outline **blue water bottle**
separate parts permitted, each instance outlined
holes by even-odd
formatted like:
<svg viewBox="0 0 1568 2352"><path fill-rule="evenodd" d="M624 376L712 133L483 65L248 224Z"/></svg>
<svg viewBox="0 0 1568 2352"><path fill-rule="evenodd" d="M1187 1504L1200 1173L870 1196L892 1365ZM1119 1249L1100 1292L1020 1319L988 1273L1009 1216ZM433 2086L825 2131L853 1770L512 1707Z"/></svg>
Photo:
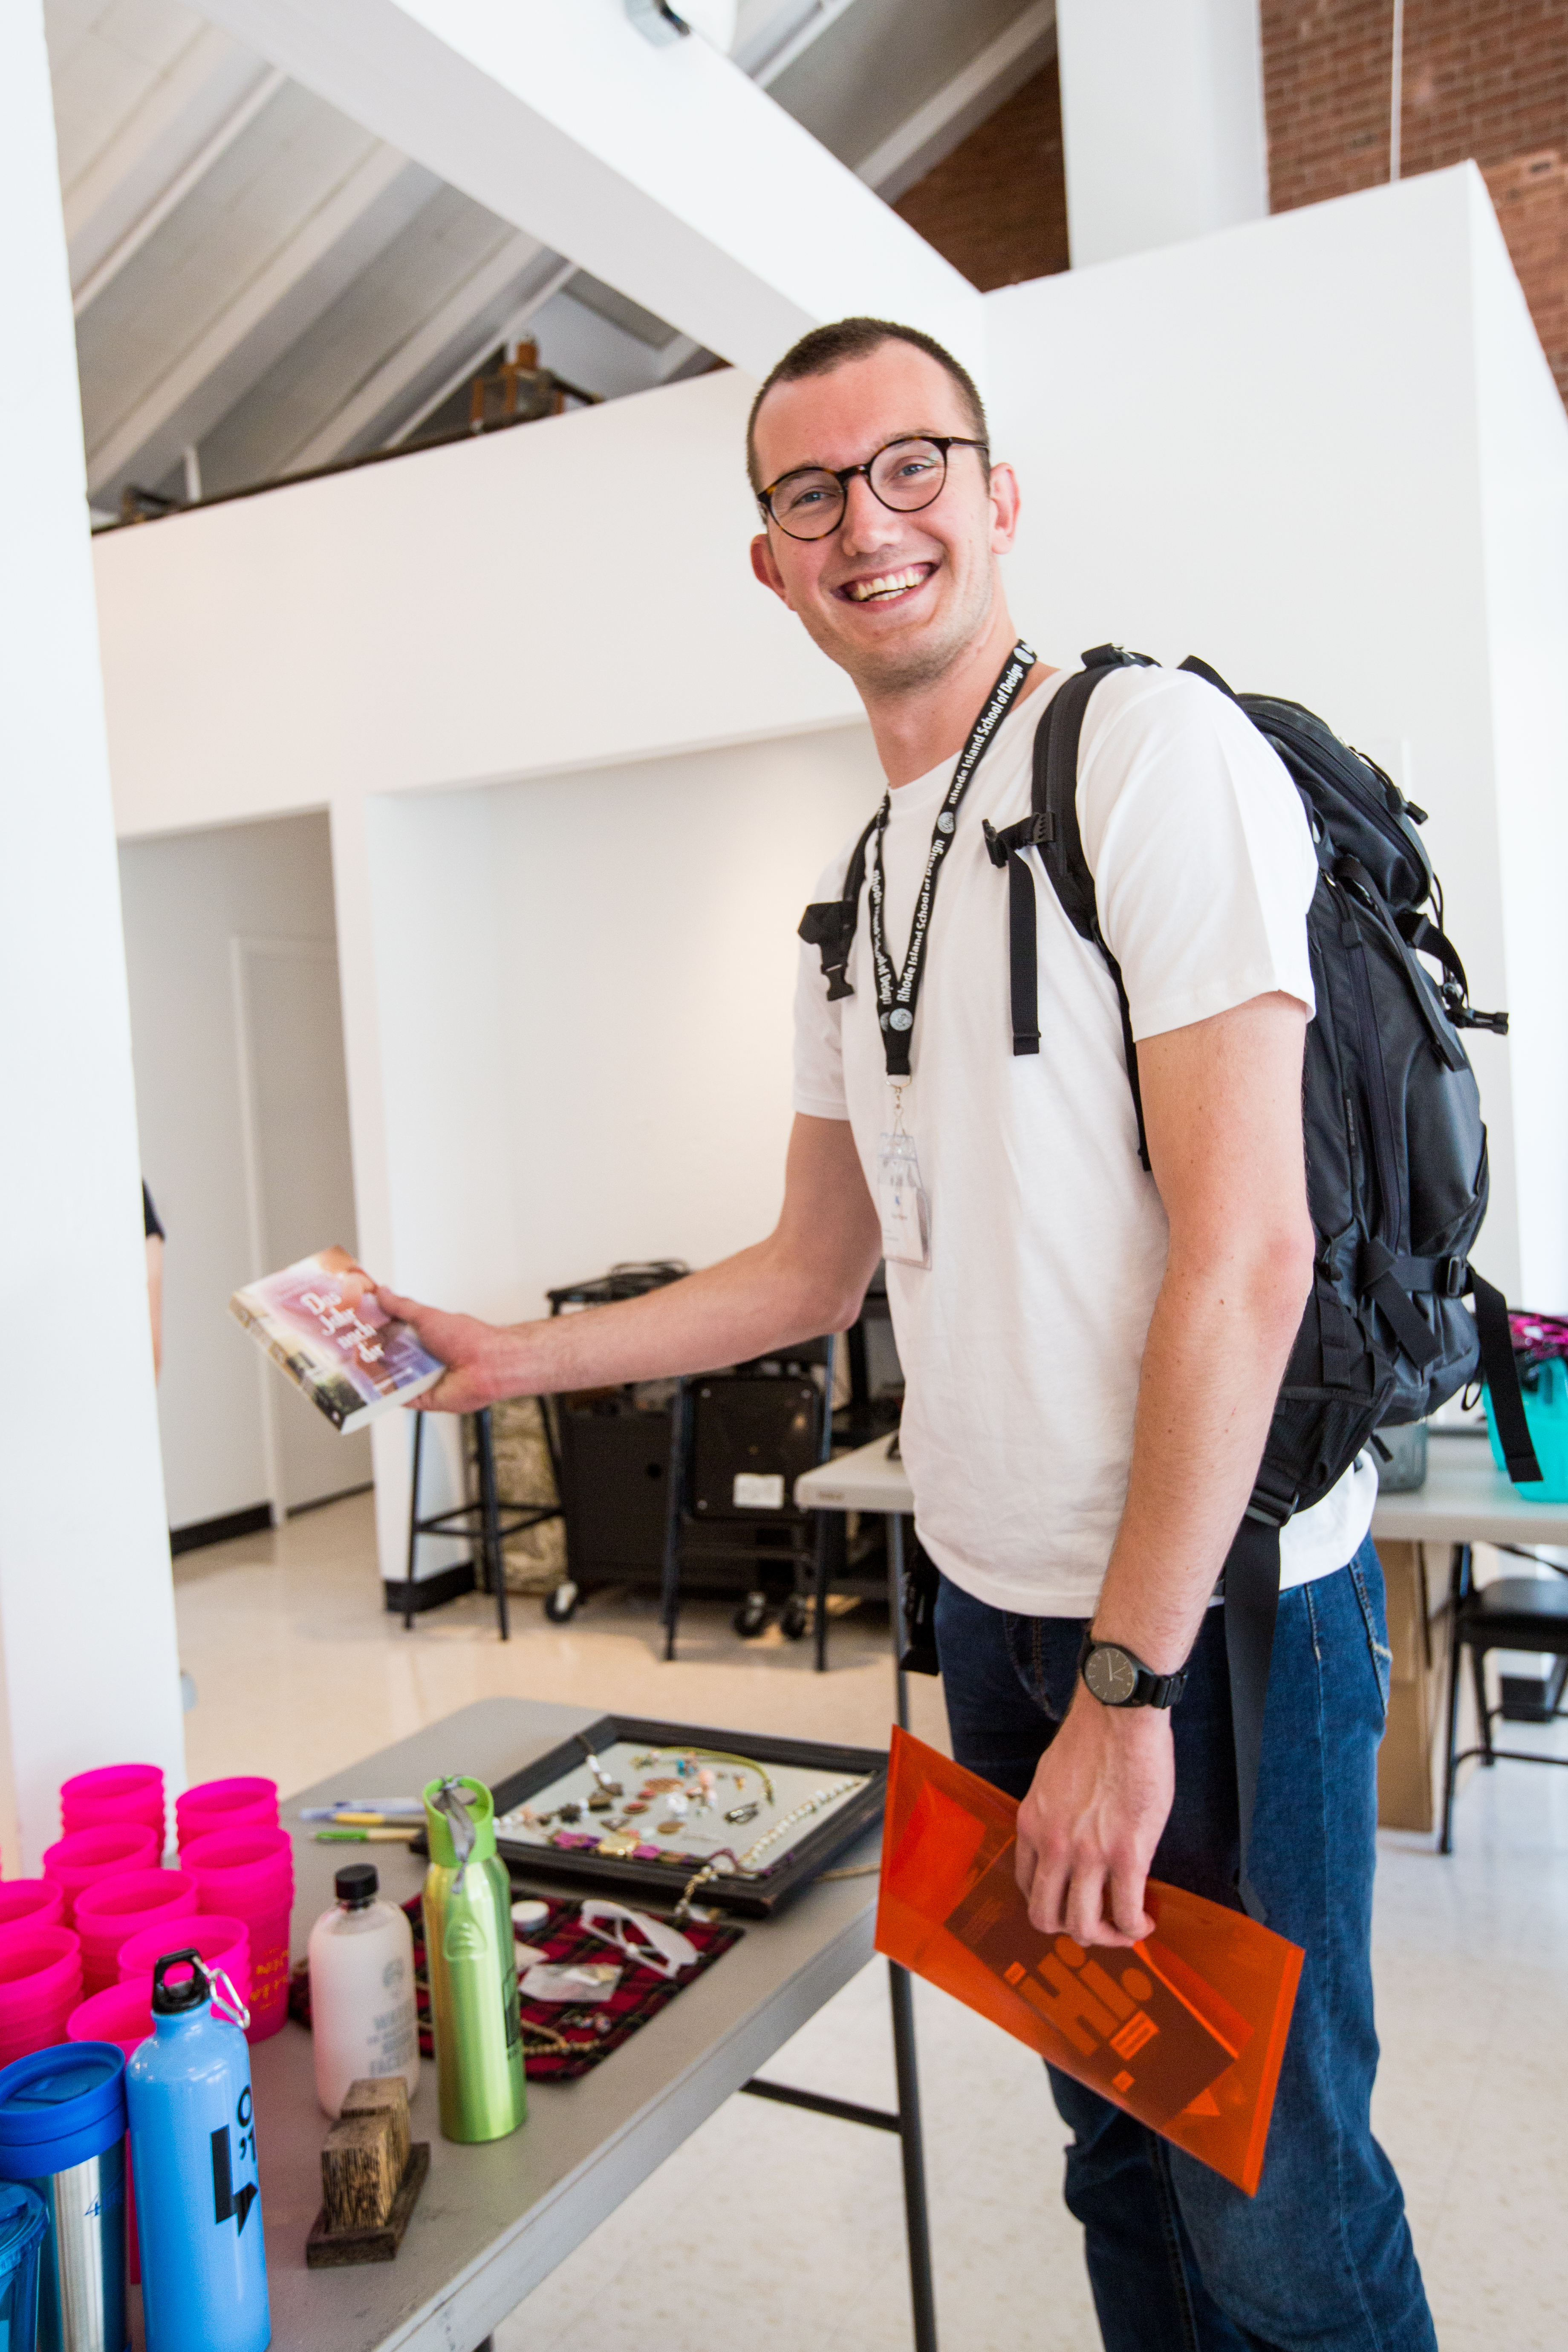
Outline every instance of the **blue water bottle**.
<svg viewBox="0 0 1568 2352"><path fill-rule="evenodd" d="M214 2012L212 1979L195 1950L166 1954L154 1966L152 2002L155 2033L131 2056L126 2078L147 2352L266 2352L270 2329L248 2051L241 2026ZM170 1970L191 1971L167 1982Z"/></svg>

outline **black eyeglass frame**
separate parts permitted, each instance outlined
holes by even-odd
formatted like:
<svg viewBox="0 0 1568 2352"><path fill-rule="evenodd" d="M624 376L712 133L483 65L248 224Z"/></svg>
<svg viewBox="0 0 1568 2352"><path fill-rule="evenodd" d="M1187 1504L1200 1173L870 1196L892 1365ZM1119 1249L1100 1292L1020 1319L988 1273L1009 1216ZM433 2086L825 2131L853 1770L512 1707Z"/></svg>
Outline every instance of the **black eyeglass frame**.
<svg viewBox="0 0 1568 2352"><path fill-rule="evenodd" d="M833 535L847 510L848 485L853 478L863 476L872 495L891 512L910 513L923 511L942 495L946 484L950 450L954 446L970 446L989 452L989 442L972 436L908 434L896 436L860 464L838 470L812 465L793 468L756 493L757 502L765 520L773 522L786 535L801 543L810 543ZM941 478L931 495L914 506L898 506L881 496L871 478L871 468L889 451L917 442L939 450L943 463ZM831 477L839 486L841 503L838 514L825 530L808 534L794 532L777 515L772 502L775 492L791 480L808 475Z"/></svg>

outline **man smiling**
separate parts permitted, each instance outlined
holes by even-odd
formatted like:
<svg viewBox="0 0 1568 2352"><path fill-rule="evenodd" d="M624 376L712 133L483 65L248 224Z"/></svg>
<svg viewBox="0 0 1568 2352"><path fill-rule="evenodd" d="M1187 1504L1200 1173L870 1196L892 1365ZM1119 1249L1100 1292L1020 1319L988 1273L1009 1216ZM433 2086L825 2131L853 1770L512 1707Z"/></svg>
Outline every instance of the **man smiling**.
<svg viewBox="0 0 1568 2352"><path fill-rule="evenodd" d="M753 1248L653 1295L579 1318L498 1328L381 1294L451 1369L421 1406L459 1412L500 1397L714 1368L848 1323L882 1255L907 1391L902 1436L922 1543L942 1573L936 1629L955 1756L1019 1798L1019 1874L1037 1927L1122 1947L1150 1931L1143 1883L1154 1874L1234 1904L1241 1857L1222 1616L1209 1602L1251 1487L1311 1273L1300 1107L1302 1038L1313 1004L1305 925L1316 859L1286 771L1237 709L1194 677L1130 667L1097 688L1082 727L1076 805L1100 920L1129 1001L1150 1167L1142 1166L1119 1003L1106 963L1037 879L1040 1052L1010 1053L1006 898L987 837L1029 814L1032 735L1061 678L1017 639L997 566L1017 528L1018 483L992 456L978 392L952 358L916 330L857 319L808 334L774 369L753 404L747 453L762 520L752 566L859 690L889 789L863 849L866 885L847 903L847 852L825 875L797 990L795 1112L780 1224ZM1073 2135L1066 2175L1109 2352L1430 2352L1435 2342L1395 2178L1369 2128L1375 2053L1369 1958L1376 1755L1386 1686L1380 1572L1366 1535L1375 1480L1356 1470L1285 1529L1275 1659L1247 1866L1273 1925L1307 1950L1260 2192L1250 2200L1064 2075L1051 2087Z"/></svg>

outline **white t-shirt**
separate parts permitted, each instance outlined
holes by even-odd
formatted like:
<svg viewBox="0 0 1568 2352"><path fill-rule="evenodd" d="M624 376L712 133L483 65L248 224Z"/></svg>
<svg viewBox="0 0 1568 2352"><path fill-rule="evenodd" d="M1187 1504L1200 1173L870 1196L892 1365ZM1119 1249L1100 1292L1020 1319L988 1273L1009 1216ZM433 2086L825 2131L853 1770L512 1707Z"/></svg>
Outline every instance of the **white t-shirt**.
<svg viewBox="0 0 1568 2352"><path fill-rule="evenodd" d="M989 862L981 820L1002 828L1029 814L1032 740L1058 677L1009 713L971 782L943 866L931 920L903 1108L931 1207L931 1267L889 1263L889 1299L906 1383L901 1446L922 1543L944 1573L981 1601L1020 1614L1084 1616L1093 1612L1123 1508L1142 1355L1167 1254L1168 1224L1154 1182L1140 1164L1115 989L1100 951L1073 931L1035 854L1041 1045L1037 1057L1011 1054L1006 874ZM1079 753L1078 814L1105 939L1121 966L1136 1038L1149 1038L1278 990L1314 1005L1304 920L1318 870L1302 807L1286 770L1241 711L1198 678L1163 669L1127 668L1102 682L1088 705ZM803 948L797 985L795 1106L802 1114L848 1120L874 1200L879 1138L892 1124L863 892L849 972L854 996L829 1004L816 950ZM952 773L952 761L894 792L883 844L889 953L900 966L935 816ZM1343 1567L1365 1536L1377 1487L1369 1460L1283 1531L1282 1583L1293 1585ZM819 883L819 899L841 894L847 846Z"/></svg>

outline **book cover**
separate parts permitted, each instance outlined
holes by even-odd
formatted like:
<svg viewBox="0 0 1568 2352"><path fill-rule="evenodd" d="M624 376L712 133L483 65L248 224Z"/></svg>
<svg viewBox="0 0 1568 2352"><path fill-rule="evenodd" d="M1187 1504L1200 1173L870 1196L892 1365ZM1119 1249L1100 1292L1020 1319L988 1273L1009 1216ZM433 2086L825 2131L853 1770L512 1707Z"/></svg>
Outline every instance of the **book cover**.
<svg viewBox="0 0 1568 2352"><path fill-rule="evenodd" d="M229 1309L249 1330L278 1366L343 1435L354 1433L387 1410L402 1405L432 1387L446 1368L421 1347L408 1326L386 1315L374 1296L371 1277L342 1248L333 1245L234 1293Z"/></svg>
<svg viewBox="0 0 1568 2352"><path fill-rule="evenodd" d="M981 2014L1251 2194L1260 2180L1272 2107L1303 1956L1300 1948L1244 1915L1151 1878L1144 1903L1156 1923L1154 1933L1130 1948L1087 1950L1065 1935L1046 1936L1033 1927L1014 1874L1016 1807L1011 1799L901 1730L893 1732L876 1948Z"/></svg>

